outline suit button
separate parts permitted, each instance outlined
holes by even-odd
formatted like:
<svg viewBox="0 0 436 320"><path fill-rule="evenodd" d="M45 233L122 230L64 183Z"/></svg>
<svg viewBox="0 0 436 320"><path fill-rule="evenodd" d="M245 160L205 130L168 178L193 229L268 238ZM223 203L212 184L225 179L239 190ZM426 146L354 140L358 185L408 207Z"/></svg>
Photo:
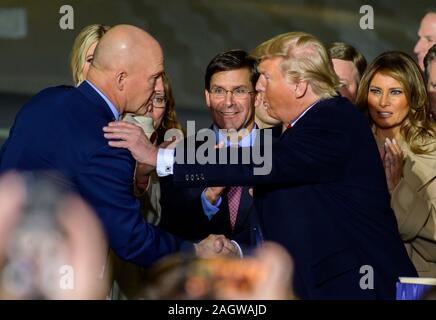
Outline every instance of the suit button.
<svg viewBox="0 0 436 320"><path fill-rule="evenodd" d="M201 180L204 180L204 175L202 173L200 176Z"/></svg>
<svg viewBox="0 0 436 320"><path fill-rule="evenodd" d="M188 181L189 181L189 176L187 173L185 176L185 180Z"/></svg>
<svg viewBox="0 0 436 320"><path fill-rule="evenodd" d="M195 175L196 181L199 181L200 179L199 175L197 174Z"/></svg>
<svg viewBox="0 0 436 320"><path fill-rule="evenodd" d="M194 181L194 174L191 174L191 181Z"/></svg>

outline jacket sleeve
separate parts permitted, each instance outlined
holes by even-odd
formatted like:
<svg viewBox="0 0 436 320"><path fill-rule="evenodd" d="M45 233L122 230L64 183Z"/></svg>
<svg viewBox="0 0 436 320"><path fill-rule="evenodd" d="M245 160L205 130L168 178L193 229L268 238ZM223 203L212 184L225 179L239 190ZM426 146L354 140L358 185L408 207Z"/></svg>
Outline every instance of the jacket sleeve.
<svg viewBox="0 0 436 320"><path fill-rule="evenodd" d="M351 136L349 128L344 127L348 124L334 123L313 116L310 121L306 121L303 126L293 128L283 134L282 138L275 143L269 143L268 138L264 135L258 140L265 140L251 148L237 148L237 160L231 158L232 148L216 149L210 149L210 153L215 153L215 164L211 163L200 164L195 156L196 163L192 164L180 163L177 153L181 150L176 148L176 160L173 173L175 183L190 186L228 186L237 185L248 186L260 184L301 183L317 183L330 182L340 178L351 151ZM183 150L184 154L191 153L197 156L198 150ZM189 159L186 155L184 159Z"/></svg>
<svg viewBox="0 0 436 320"><path fill-rule="evenodd" d="M133 193L133 170L134 162L127 150L109 150L109 145L101 148L89 157L78 174L76 181L81 194L95 209L104 227L110 246L121 259L145 266L150 265L163 256L179 250L193 250L191 242L186 242L152 225L145 222L140 213L139 203Z"/></svg>

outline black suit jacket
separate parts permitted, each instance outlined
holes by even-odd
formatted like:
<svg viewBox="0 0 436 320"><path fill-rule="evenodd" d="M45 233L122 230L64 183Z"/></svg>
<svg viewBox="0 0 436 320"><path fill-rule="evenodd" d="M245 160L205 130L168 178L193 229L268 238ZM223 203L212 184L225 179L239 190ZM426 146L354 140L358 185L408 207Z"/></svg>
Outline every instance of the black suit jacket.
<svg viewBox="0 0 436 320"><path fill-rule="evenodd" d="M248 249L259 243L261 233L253 200L253 198L249 193L249 186L243 187L235 227L232 231L231 225L227 193L228 193L228 187L221 196L222 201L219 207L219 210L210 221L206 216L202 207L201 194L205 188L191 188L175 187L172 182L172 177L161 178L161 205L162 211L160 227L185 239L198 240L205 238L210 234L222 234L229 238L234 240ZM256 143L262 143L263 132L259 132L261 137L257 136ZM274 131L274 135L277 136L277 131ZM201 144L197 143L197 147Z"/></svg>
<svg viewBox="0 0 436 320"><path fill-rule="evenodd" d="M256 209L263 229L265 239L275 241L285 246L293 257L295 263L294 286L299 297L310 299L395 299L395 283L399 276L417 276L416 271L408 257L399 235L395 218L391 209L384 171L373 136L363 115L346 98L338 97L320 101L301 118L292 129L286 130L272 146L272 171L267 175L253 175L254 164L208 164L204 165L174 164L174 182L186 186L227 185L255 185L254 196ZM361 286L367 265L373 272L374 288L365 290ZM197 174L203 179L190 179Z"/></svg>

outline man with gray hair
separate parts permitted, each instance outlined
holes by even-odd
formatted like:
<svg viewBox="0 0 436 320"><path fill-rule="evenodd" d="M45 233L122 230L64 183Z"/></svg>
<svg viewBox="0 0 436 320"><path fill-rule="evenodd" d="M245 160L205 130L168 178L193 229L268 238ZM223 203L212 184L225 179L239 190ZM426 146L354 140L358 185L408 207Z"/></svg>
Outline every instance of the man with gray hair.
<svg viewBox="0 0 436 320"><path fill-rule="evenodd" d="M383 168L375 141L365 118L346 98L337 96L339 81L333 70L327 51L320 41L310 34L299 32L292 32L279 35L263 43L254 50L254 54L260 61L259 68L260 76L256 86L257 91L263 93L264 104L270 116L281 120L283 131L279 139L272 144L272 161L271 172L266 175L254 175L255 163L222 164L217 156L216 164L183 164L162 156L168 153L154 147L139 130L128 124L111 123L105 130L107 139L122 139L122 141L110 141L110 145L130 149L139 162L155 166L160 175L172 174L174 182L186 186L227 185L254 185L254 200L265 240L275 241L284 245L295 260L294 287L298 296L304 299L395 299L396 282L399 276L417 276L416 271L408 257L398 231L395 217L391 209ZM205 178L198 181L187 178L192 174L199 174ZM127 131L134 139L120 133Z"/></svg>

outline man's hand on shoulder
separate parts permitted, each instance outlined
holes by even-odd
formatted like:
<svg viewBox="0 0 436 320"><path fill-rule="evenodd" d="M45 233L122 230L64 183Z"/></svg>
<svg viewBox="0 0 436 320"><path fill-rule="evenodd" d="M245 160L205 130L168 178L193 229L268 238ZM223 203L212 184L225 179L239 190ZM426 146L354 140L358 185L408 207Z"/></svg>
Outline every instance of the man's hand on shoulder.
<svg viewBox="0 0 436 320"><path fill-rule="evenodd" d="M110 122L107 126L103 128L105 138L109 140L108 144L113 147L120 148L125 148L129 150L136 161L145 166L156 167L157 156L158 152L158 147L154 146L146 136L140 127L124 121L116 121L114 122Z"/></svg>

